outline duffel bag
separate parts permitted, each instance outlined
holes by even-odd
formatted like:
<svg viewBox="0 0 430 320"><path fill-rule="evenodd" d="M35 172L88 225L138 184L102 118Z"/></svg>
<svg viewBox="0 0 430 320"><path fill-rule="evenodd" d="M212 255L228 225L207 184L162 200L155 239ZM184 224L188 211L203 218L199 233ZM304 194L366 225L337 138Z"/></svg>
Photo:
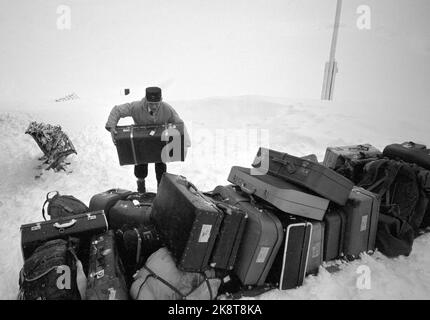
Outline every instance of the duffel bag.
<svg viewBox="0 0 430 320"><path fill-rule="evenodd" d="M135 279L131 287L130 292L131 297L136 300L212 300L216 298L221 281L220 279L216 278L214 269L209 269L204 273L180 271L177 267L170 252L164 247L151 255L141 270L135 275Z"/></svg>

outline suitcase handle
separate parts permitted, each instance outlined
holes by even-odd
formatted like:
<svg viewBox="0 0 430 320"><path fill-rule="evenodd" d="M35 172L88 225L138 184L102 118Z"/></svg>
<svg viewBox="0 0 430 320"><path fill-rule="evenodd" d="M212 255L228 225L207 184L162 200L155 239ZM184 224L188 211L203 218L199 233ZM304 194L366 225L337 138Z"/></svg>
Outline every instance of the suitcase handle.
<svg viewBox="0 0 430 320"><path fill-rule="evenodd" d="M65 229L73 226L78 221L75 219L73 219L68 222L61 224L57 222L53 224L54 227L58 229Z"/></svg>
<svg viewBox="0 0 430 320"><path fill-rule="evenodd" d="M349 149L347 150L354 151L369 151L370 148L368 146L362 145L358 145L356 146L347 148Z"/></svg>
<svg viewBox="0 0 430 320"><path fill-rule="evenodd" d="M286 166L288 173L292 174L296 172L297 170L297 169L293 162L291 162L287 160L277 158L273 158L272 162L276 162Z"/></svg>
<svg viewBox="0 0 430 320"><path fill-rule="evenodd" d="M240 187L242 191L249 195L251 195L255 194L256 190L255 188L251 189L244 186L246 185L242 183Z"/></svg>
<svg viewBox="0 0 430 320"><path fill-rule="evenodd" d="M232 215L232 208L227 205L226 204L217 202L216 205L219 209L224 210L222 211L229 215Z"/></svg>

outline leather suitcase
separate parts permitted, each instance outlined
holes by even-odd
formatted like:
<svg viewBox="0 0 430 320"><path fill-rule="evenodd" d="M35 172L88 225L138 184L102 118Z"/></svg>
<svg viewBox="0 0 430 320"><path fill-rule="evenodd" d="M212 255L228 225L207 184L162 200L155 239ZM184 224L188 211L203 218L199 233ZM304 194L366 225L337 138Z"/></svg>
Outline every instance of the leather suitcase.
<svg viewBox="0 0 430 320"><path fill-rule="evenodd" d="M159 234L154 225L143 225L136 228L127 228L120 229L115 231L119 254L123 263L126 274L126 282L131 286L132 278L136 271L140 269L150 255L159 249L164 246Z"/></svg>
<svg viewBox="0 0 430 320"><path fill-rule="evenodd" d="M290 182L311 190L317 194L340 205L345 205L353 186L353 182L332 170L317 163L284 153L264 148L260 148L254 161L252 166L264 172L268 171L271 174L282 178Z"/></svg>
<svg viewBox="0 0 430 320"><path fill-rule="evenodd" d="M414 163L430 171L430 150L420 147L416 147L416 144L412 144L410 143L396 144L387 145L383 151L383 156L393 159L399 159L410 163Z"/></svg>
<svg viewBox="0 0 430 320"><path fill-rule="evenodd" d="M105 215L103 211L95 211L64 218L45 221L35 223L25 224L21 226L21 242L22 252L24 260L28 258L36 248L46 241L61 238L66 239L70 236L85 240L96 234L104 232L108 230L108 223Z"/></svg>
<svg viewBox="0 0 430 320"><path fill-rule="evenodd" d="M125 126L116 126L117 133L115 136L116 144L120 165L134 165L138 164L166 162L181 161L185 161L184 128L184 124L173 124L169 125L164 125L138 126L137 125ZM179 150L171 150L177 143Z"/></svg>
<svg viewBox="0 0 430 320"><path fill-rule="evenodd" d="M217 186L211 193L214 198L224 201L232 205L237 206L247 213L248 217L237 259L235 264L234 271L243 285L248 286L256 285L261 286L265 284L266 278L284 238L284 234L283 227L280 221L271 210L253 202L249 196L236 187L232 186Z"/></svg>
<svg viewBox="0 0 430 320"><path fill-rule="evenodd" d="M360 253L365 252L374 251L376 237L380 203L379 196L362 188L354 187L351 193L349 200L344 208L346 213L346 220L343 250L344 255L349 259L353 259L358 258Z"/></svg>
<svg viewBox="0 0 430 320"><path fill-rule="evenodd" d="M104 210L105 213L108 217L110 208L115 205L118 200L122 200L127 196L132 193L132 191L121 189L111 189L104 192L94 195L90 200L89 207L90 211Z"/></svg>
<svg viewBox="0 0 430 320"><path fill-rule="evenodd" d="M323 161L323 165L331 169L335 169L342 165L345 159L353 160L357 160L370 158L374 158L383 154L380 150L369 144L364 144L362 145L345 146L335 147L328 147L326 150L325 156Z"/></svg>
<svg viewBox="0 0 430 320"><path fill-rule="evenodd" d="M285 233L285 239L278 253L267 278L267 282L274 284L281 290L293 289L302 285L306 274L312 230L312 224L301 219L290 215L278 215L284 227Z"/></svg>
<svg viewBox="0 0 430 320"><path fill-rule="evenodd" d="M346 226L346 214L343 208L332 206L328 210L324 218L325 227L324 238L323 261L329 261L334 260L340 258L343 254L343 249L344 237Z"/></svg>
<svg viewBox="0 0 430 320"><path fill-rule="evenodd" d="M154 201L156 194L154 193L137 193L135 192L128 195L122 200L118 200L114 206L110 209L108 217L109 226L113 229L119 229L123 227L123 226L136 227L140 225L151 224L151 216L152 202Z"/></svg>
<svg viewBox="0 0 430 320"><path fill-rule="evenodd" d="M306 275L314 274L313 275L318 274L319 268L323 262L323 258L324 238L325 224L324 222L316 221L307 221L312 224L312 229L311 238L306 271Z"/></svg>
<svg viewBox="0 0 430 320"><path fill-rule="evenodd" d="M222 211L224 215L214 247L212 255L210 259L210 266L213 268L228 270L232 270L236 261L238 250L242 240L244 230L248 217L246 213L237 207L220 202L216 202L217 207Z"/></svg>
<svg viewBox="0 0 430 320"><path fill-rule="evenodd" d="M322 221L326 210L329 204L329 200L320 197L312 194L311 192L277 177L269 175L251 175L251 169L236 166L231 169L228 179L228 181L240 187L245 192L256 196L266 201L282 211L291 214Z"/></svg>
<svg viewBox="0 0 430 320"><path fill-rule="evenodd" d="M185 177L164 173L158 189L158 192L153 204L152 213L152 218L167 247L174 257L179 268L183 271L196 272L200 272L209 268L209 261L223 218L223 213L189 181Z"/></svg>
<svg viewBox="0 0 430 320"><path fill-rule="evenodd" d="M128 300L128 290L125 279L125 272L120 258L118 252L115 240L114 230L110 230L107 232L93 237L91 242L89 262L89 268L87 281L86 300Z"/></svg>

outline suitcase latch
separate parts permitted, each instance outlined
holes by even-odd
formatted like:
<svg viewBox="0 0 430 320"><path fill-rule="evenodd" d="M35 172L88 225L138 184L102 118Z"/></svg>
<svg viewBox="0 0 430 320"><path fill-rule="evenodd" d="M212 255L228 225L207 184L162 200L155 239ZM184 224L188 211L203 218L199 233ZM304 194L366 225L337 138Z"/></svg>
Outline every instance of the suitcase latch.
<svg viewBox="0 0 430 320"><path fill-rule="evenodd" d="M31 227L31 231L36 231L41 229L41 225L42 224L38 223L37 224Z"/></svg>
<svg viewBox="0 0 430 320"><path fill-rule="evenodd" d="M95 215L87 214L88 220L88 221L93 220L97 219L96 218L96 216Z"/></svg>

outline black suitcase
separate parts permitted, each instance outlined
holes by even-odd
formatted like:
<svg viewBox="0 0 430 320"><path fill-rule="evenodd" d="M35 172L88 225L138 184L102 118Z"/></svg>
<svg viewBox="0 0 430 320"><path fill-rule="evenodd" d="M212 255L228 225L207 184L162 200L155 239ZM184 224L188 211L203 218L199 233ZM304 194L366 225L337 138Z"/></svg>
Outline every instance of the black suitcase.
<svg viewBox="0 0 430 320"><path fill-rule="evenodd" d="M240 245L237 259L235 264L234 271L243 285L257 285L261 286L265 283L267 275L271 267L281 245L284 239L284 231L281 223L274 213L269 208L259 205L237 187L231 185L229 186L218 186L211 192L211 196L216 199L228 202L229 204L237 206L246 212L248 216L241 245Z"/></svg>
<svg viewBox="0 0 430 320"><path fill-rule="evenodd" d="M36 248L46 241L61 238L66 239L70 236L78 238L84 241L90 240L91 236L108 231L108 223L105 215L103 211L96 211L88 213L76 215L70 217L22 225L20 229L21 231L21 243L22 253L24 260L28 258Z"/></svg>
<svg viewBox="0 0 430 320"><path fill-rule="evenodd" d="M416 144L412 144L410 143L396 144L387 145L383 151L383 156L393 159L399 159L410 163L414 163L430 171L430 150L420 147L416 147Z"/></svg>
<svg viewBox="0 0 430 320"><path fill-rule="evenodd" d="M239 248L243 237L244 229L248 219L248 215L238 207L217 201L213 200L217 206L222 211L224 215L210 260L210 266L213 268L228 270L232 270L234 267Z"/></svg>
<svg viewBox="0 0 430 320"><path fill-rule="evenodd" d="M324 218L325 228L324 237L324 241L323 260L327 262L333 260L343 257L343 248L344 236L346 225L346 214L343 208L340 207L330 206Z"/></svg>
<svg viewBox="0 0 430 320"><path fill-rule="evenodd" d="M110 208L116 204L116 202L123 199L133 192L132 191L116 188L118 189L111 189L101 193L94 195L90 200L89 207L90 211L104 210L108 217Z"/></svg>
<svg viewBox="0 0 430 320"><path fill-rule="evenodd" d="M110 230L108 232L93 237L91 243L87 284L86 297L87 300L128 300L128 289L126 283L124 269L116 247L114 231Z"/></svg>
<svg viewBox="0 0 430 320"><path fill-rule="evenodd" d="M191 183L184 177L166 173L163 176L159 186L157 195L154 201L152 211L152 218L156 226L168 248L174 257L179 268L184 271L197 272L206 270L209 266L209 261L220 227L223 218L223 214L214 203L209 200Z"/></svg>
<svg viewBox="0 0 430 320"><path fill-rule="evenodd" d="M122 200L118 200L110 210L107 216L109 225L112 229L119 229L126 225L130 227L137 227L141 225L151 224L151 216L152 202L154 201L156 194L154 193L139 193L135 192L130 194L129 194Z"/></svg>
<svg viewBox="0 0 430 320"><path fill-rule="evenodd" d="M118 250L126 272L126 280L129 287L133 280L132 276L141 268L151 254L164 246L164 245L158 232L154 225L143 225L133 228L123 227L125 228L117 230L115 233L118 245Z"/></svg>
<svg viewBox="0 0 430 320"><path fill-rule="evenodd" d="M294 216L282 214L278 214L278 215L285 229L285 240L281 247L269 273L266 281L275 285L281 290L293 289L302 285L306 274L312 230L312 224Z"/></svg>
<svg viewBox="0 0 430 320"><path fill-rule="evenodd" d="M329 168L314 162L284 153L264 148L260 148L254 161L252 166L263 172L267 172L274 175L282 178L290 182L311 190L319 195L340 205L345 204L353 187L353 182Z"/></svg>
<svg viewBox="0 0 430 320"><path fill-rule="evenodd" d="M166 162L181 161L185 161L184 128L184 124L173 124L169 125L161 125L139 126L135 125L127 126L120 126L116 127L117 133L115 136L116 144L120 165L134 165L138 164Z"/></svg>
<svg viewBox="0 0 430 320"><path fill-rule="evenodd" d="M379 215L380 200L378 195L359 187L354 187L346 206L344 207L346 214L346 220L345 233L343 247L343 252L346 257L351 260L359 257L360 253L374 252Z"/></svg>

